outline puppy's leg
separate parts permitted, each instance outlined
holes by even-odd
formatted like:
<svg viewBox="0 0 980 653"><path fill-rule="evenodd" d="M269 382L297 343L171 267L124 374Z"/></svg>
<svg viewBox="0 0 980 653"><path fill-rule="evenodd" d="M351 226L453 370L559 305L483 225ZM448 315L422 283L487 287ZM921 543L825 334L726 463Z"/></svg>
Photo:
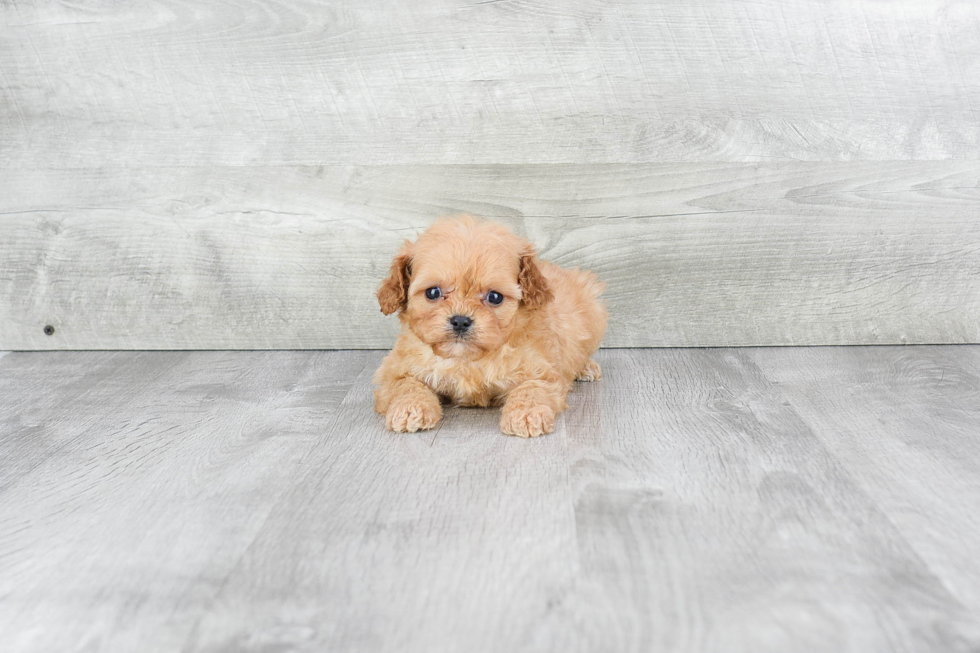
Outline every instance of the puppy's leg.
<svg viewBox="0 0 980 653"><path fill-rule="evenodd" d="M509 393L502 408L500 427L503 433L527 438L553 432L555 415L566 408L565 397L568 389L566 384L556 381L532 380L521 384Z"/></svg>
<svg viewBox="0 0 980 653"><path fill-rule="evenodd" d="M442 417L442 409L437 395L423 383L412 377L404 377L381 385L375 392L375 410L385 415L387 429L397 432L412 432L433 428Z"/></svg>
<svg viewBox="0 0 980 653"><path fill-rule="evenodd" d="M589 382L599 380L602 378L601 368L597 362L589 358L583 369L579 373L576 379L578 381L585 381Z"/></svg>

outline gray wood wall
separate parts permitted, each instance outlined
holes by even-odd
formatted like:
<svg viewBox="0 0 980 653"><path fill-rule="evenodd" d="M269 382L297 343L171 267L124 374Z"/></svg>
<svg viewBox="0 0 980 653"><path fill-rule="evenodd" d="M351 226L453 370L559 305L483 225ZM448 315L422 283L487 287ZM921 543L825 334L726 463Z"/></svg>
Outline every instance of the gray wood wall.
<svg viewBox="0 0 980 653"><path fill-rule="evenodd" d="M117 348L328 348L388 346L397 326L378 312L372 293L398 243L440 215L464 210L507 222L558 263L593 268L609 283L609 346L680 346L980 342L980 3L930 0L783 1L459 0L194 3L163 0L153 3L2 2L0 24L0 349Z"/></svg>

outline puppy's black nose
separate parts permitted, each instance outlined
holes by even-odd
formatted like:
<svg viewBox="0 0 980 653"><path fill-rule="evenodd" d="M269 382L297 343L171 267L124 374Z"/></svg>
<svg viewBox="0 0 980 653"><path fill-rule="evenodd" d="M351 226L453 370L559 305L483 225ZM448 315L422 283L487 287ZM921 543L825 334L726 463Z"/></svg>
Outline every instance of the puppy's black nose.
<svg viewBox="0 0 980 653"><path fill-rule="evenodd" d="M454 315L448 319L455 333L461 334L467 331L472 324L472 320L470 317L461 315Z"/></svg>

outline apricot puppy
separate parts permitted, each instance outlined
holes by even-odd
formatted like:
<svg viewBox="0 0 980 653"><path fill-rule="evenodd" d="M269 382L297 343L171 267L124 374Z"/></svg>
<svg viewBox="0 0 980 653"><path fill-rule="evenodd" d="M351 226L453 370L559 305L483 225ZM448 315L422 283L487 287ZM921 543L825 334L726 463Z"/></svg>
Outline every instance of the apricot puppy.
<svg viewBox="0 0 980 653"><path fill-rule="evenodd" d="M393 260L389 274L376 292L383 314L399 313L402 329L396 343L375 374L375 409L385 416L387 428L401 433L433 428L442 417L441 400L467 406L502 405L500 428L506 434L532 438L553 431L555 415L567 407L565 397L574 380L592 381L601 378L600 366L589 357L597 350L605 330L608 315L598 298L604 286L591 272L565 269L538 259L532 245L511 233L505 226L467 216L436 222L413 243L407 240Z"/></svg>

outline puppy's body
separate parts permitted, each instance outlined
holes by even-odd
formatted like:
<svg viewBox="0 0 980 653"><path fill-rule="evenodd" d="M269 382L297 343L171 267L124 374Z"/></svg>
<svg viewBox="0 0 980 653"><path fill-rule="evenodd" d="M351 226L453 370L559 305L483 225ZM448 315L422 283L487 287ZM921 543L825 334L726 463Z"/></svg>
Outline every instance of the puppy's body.
<svg viewBox="0 0 980 653"><path fill-rule="evenodd" d="M414 243L406 243L377 295L385 313L401 310L402 334L376 374L375 410L386 415L387 427L397 431L413 431L433 427L441 417L440 397L463 406L503 405L501 428L505 433L529 437L552 431L555 414L566 408L565 397L574 379L593 380L600 377L599 366L589 358L598 348L606 326L606 312L597 298L604 287L592 273L565 269L537 259L531 246L497 224L464 218L436 223Z"/></svg>
<svg viewBox="0 0 980 653"><path fill-rule="evenodd" d="M539 309L520 316L510 337L501 347L475 359L439 356L409 328L404 328L393 350L385 360L376 377L376 382L382 384L389 373L417 378L438 394L462 406L489 406L498 404L507 393L525 381L536 378L556 377L569 386L586 368L603 335L606 315L595 299L602 288L591 273L564 269L549 263L541 262L542 273L557 298Z"/></svg>

